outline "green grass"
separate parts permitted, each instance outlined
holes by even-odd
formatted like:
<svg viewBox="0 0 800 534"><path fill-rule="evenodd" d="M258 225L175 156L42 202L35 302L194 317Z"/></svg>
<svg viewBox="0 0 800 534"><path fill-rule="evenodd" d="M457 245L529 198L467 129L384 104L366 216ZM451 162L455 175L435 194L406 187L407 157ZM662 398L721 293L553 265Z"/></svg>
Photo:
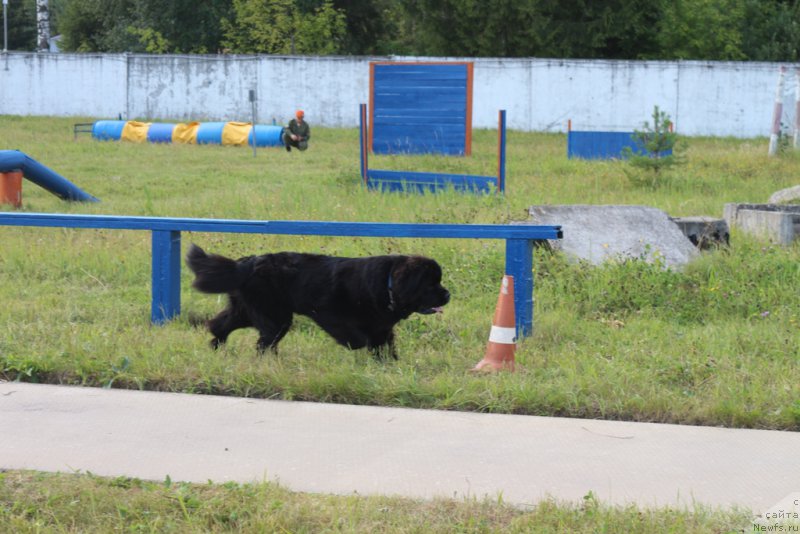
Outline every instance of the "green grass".
<svg viewBox="0 0 800 534"><path fill-rule="evenodd" d="M224 351L211 352L207 333L191 326L186 316L205 316L221 309L221 298L192 292L187 268L182 272L182 317L163 327L150 326L150 236L148 232L0 227L0 379L377 405L795 430L800 429L800 386L796 372L800 334L800 246L775 248L734 232L730 248L708 253L679 273L633 260L592 267L539 251L535 263L535 333L517 347L518 373L474 377L468 372L483 356L503 268L502 241L346 238L183 233L183 248L193 241L210 251L236 256L268 251L295 250L354 256L389 253L423 253L439 260L453 298L443 316L415 316L398 326L399 363L380 364L366 352L342 349L308 320L299 319L276 355L257 356L255 331L236 331ZM527 218L527 207L536 204L641 204L661 208L673 216L720 215L725 202L764 202L774 190L792 185L800 170L798 154L768 159L765 140L690 139L687 161L656 188L634 187L626 177L623 163L567 160L564 135L509 132L508 187L506 196L381 194L364 190L359 181L357 130L315 128L313 145L304 153L262 148L255 159L249 148L96 142L87 137L72 140L72 123L92 119L0 117L0 148L18 148L102 200L98 204L66 203L26 180L22 194L25 211L222 218L457 223L503 223ZM472 158L373 156L372 167L493 174L497 139L493 131L476 131Z"/></svg>
<svg viewBox="0 0 800 534"><path fill-rule="evenodd" d="M679 273L633 260L593 267L540 251L536 254L535 334L517 347L518 373L475 377L467 371L483 356L503 268L503 244L495 241L339 238L183 233L183 247L194 241L210 251L234 256L287 249L346 255L424 253L440 261L453 299L442 316L410 318L398 327L400 362L381 365L364 352L339 347L308 320L299 319L276 355L256 356L254 332L237 331L224 351L211 352L206 332L191 327L186 315L205 316L221 308L221 299L192 292L186 268L182 275L182 317L162 328L150 325L150 235L146 232L2 227L0 237L0 379L378 405L796 430L800 429L800 387L796 371L800 338L800 246L778 249L734 232L730 248L708 253ZM24 211L254 219L460 223L503 223L527 218L527 207L536 204L640 204L661 208L673 216L720 215L725 202L764 202L774 190L794 185L800 170L800 156L766 157L766 140L691 139L687 163L656 188L635 187L626 177L623 163L567 161L564 135L509 132L507 196L377 194L360 187L357 130L315 128L313 146L305 153L234 148L100 143L85 137L72 141L72 124L93 119L1 117L0 149L18 148L101 199L97 204L65 203L27 181L23 188ZM547 501L522 511L501 502L317 496L293 493L275 485L195 485L83 476L0 472L0 532L654 532L725 532L748 527L747 514L701 508L652 510L604 505L591 495L576 504ZM495 167L496 133L477 130L472 158L414 157L373 157L372 167L491 175Z"/></svg>
<svg viewBox="0 0 800 534"><path fill-rule="evenodd" d="M0 474L0 531L19 533L106 533L110 532L177 533L267 532L304 533L474 533L550 533L557 532L596 533L645 532L653 534L680 533L717 533L739 531L751 525L749 514L742 511L725 512L697 506L692 509L641 510L632 506L604 506L590 493L580 503L563 503L550 499L524 510L505 505L501 498L421 501L388 497L336 496L307 495L290 492L273 483L205 485L170 482L154 483L124 477L105 479L91 475L47 474L14 471Z"/></svg>

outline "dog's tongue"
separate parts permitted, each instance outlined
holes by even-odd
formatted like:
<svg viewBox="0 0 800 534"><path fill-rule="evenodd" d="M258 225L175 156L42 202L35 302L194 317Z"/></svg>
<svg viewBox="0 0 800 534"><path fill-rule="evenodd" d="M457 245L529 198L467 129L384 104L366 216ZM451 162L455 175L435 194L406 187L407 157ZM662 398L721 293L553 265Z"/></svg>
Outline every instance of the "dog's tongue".
<svg viewBox="0 0 800 534"><path fill-rule="evenodd" d="M439 306L440 307L436 307L432 308L432 311L435 313L443 313L443 307Z"/></svg>
<svg viewBox="0 0 800 534"><path fill-rule="evenodd" d="M418 311L418 313L428 315L428 314L443 313L443 309L440 305L439 307L428 308L423 310Z"/></svg>

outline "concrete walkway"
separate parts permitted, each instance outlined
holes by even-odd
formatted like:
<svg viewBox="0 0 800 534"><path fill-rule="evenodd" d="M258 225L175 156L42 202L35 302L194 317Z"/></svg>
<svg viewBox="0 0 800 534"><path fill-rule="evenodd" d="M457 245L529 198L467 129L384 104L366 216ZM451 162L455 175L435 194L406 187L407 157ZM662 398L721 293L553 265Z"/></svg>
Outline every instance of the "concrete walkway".
<svg viewBox="0 0 800 534"><path fill-rule="evenodd" d="M130 476L144 479L207 482L276 480L289 489L306 492L400 495L418 498L487 496L518 505L531 504L548 497L577 502L591 490L605 503L690 506L695 502L718 506L739 505L760 513L800 488L800 433L570 419L337 405L14 383L0 383L0 468L67 472L84 471L110 476Z"/></svg>

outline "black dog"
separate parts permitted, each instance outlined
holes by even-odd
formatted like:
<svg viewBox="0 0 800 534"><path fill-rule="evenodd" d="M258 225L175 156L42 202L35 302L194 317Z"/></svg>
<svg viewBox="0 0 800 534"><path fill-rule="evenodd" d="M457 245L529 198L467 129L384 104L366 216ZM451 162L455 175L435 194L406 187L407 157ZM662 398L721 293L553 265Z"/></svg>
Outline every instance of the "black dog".
<svg viewBox="0 0 800 534"><path fill-rule="evenodd" d="M396 359L393 326L413 313L427 314L437 312L449 301L450 294L441 284L442 270L436 261L420 256L389 255L360 258L346 258L304 253L284 252L246 257L236 260L205 252L193 244L187 255L187 263L196 276L192 287L207 293L227 293L230 301L225 309L206 323L213 336L211 346L216 349L234 330L253 326L260 332L257 347L260 353L268 348L274 350L290 328L295 313L310 317L339 343L352 349L367 347L376 357L389 356Z"/></svg>

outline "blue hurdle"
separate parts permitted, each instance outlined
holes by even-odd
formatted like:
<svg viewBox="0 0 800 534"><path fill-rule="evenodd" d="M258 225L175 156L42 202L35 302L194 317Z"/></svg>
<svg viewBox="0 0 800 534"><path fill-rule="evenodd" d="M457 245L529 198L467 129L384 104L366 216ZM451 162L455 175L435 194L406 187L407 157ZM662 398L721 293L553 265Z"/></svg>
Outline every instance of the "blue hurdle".
<svg viewBox="0 0 800 534"><path fill-rule="evenodd" d="M69 228L147 230L152 231L152 281L151 322L160 325L180 314L181 231L203 232L366 237L506 239L506 274L513 275L515 282L515 308L517 333L518 337L531 336L533 323L533 249L535 241L562 238L561 226L533 225L413 224L409 223L339 222L303 221L263 221L220 219L202 219L95 215L0 212L0 226L64 227Z"/></svg>
<svg viewBox="0 0 800 534"><path fill-rule="evenodd" d="M362 180L369 189L378 189L382 191L412 191L421 192L428 191L433 192L451 187L458 191L481 193L505 192L506 123L506 111L501 109L498 113L498 171L496 176L489 176L386 170L369 169L367 109L365 104L360 104L360 159Z"/></svg>

